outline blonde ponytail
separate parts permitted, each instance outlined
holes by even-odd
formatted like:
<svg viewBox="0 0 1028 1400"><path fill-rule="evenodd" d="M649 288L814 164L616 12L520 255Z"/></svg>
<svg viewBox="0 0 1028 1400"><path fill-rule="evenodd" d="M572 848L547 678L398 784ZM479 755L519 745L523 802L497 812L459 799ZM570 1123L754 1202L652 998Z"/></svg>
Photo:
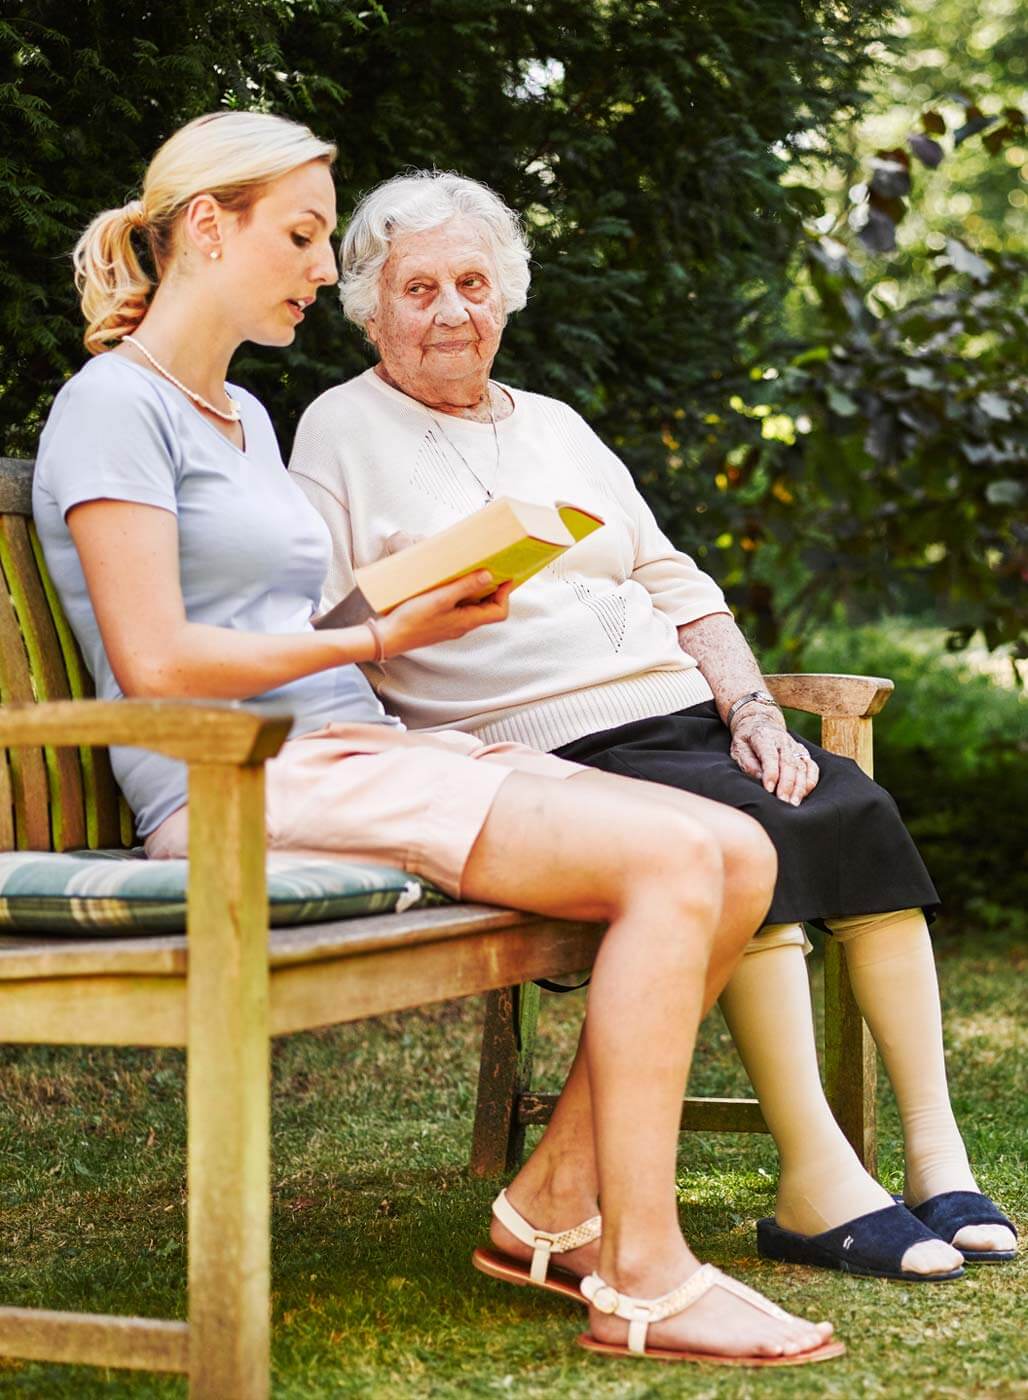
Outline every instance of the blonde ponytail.
<svg viewBox="0 0 1028 1400"><path fill-rule="evenodd" d="M83 341L90 353L95 354L110 348L139 324L146 312L155 284L143 268L132 239L145 223L140 201L133 201L123 208L104 212L95 218L78 241L73 252L75 280L87 326Z"/></svg>
<svg viewBox="0 0 1028 1400"><path fill-rule="evenodd" d="M175 133L156 153L146 173L141 199L98 215L79 239L73 253L75 281L87 327L83 341L92 355L112 348L142 322L154 292L173 255L177 220L198 194L208 193L224 208L244 215L271 181L310 161L333 162L337 148L316 138L305 126L268 113L223 112L197 118ZM144 269L134 237L145 241L153 276Z"/></svg>

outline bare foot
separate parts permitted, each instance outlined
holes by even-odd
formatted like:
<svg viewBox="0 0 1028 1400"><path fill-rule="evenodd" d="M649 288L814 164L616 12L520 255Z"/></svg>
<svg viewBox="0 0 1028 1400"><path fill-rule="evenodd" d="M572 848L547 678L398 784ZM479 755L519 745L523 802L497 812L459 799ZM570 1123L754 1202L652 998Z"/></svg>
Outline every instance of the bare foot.
<svg viewBox="0 0 1028 1400"><path fill-rule="evenodd" d="M765 1313L758 1305L720 1286L715 1286L685 1310L649 1326L646 1348L717 1354L735 1357L770 1357L795 1356L817 1349L830 1339L834 1330L829 1322L811 1323L776 1308L774 1314ZM625 1344L628 1333L628 1322L589 1306L591 1335L598 1341ZM644 1272L629 1288L623 1273L617 1287L637 1298L652 1298L668 1291L666 1270ZM676 1276L679 1285L700 1266L690 1253L690 1264ZM769 1301L746 1287L746 1293L765 1302Z"/></svg>

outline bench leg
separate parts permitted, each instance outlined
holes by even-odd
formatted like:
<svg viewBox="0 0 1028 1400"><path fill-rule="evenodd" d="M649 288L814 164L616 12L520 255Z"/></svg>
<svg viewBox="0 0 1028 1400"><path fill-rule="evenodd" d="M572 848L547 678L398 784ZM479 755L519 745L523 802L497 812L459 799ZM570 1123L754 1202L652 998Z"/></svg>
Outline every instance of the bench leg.
<svg viewBox="0 0 1028 1400"><path fill-rule="evenodd" d="M500 989L487 994L477 1100L470 1166L473 1176L494 1177L509 1173L520 1165L524 1141L524 1129L519 1120L519 1097L530 1089L540 994L539 988L532 983Z"/></svg>
<svg viewBox="0 0 1028 1400"><path fill-rule="evenodd" d="M876 1117L876 1088L877 1066L875 1045L855 1001L847 972L844 951L834 938L826 940L824 972L825 986L825 1076L826 1096L835 1117L868 1172L876 1176L877 1154Z"/></svg>
<svg viewBox="0 0 1028 1400"><path fill-rule="evenodd" d="M834 1115L867 1171L874 1177L877 1163L876 1108L877 1060L875 1046L854 999L841 946L832 938L827 938L825 952L825 1093ZM873 741L871 717L822 716L821 744L830 751L851 758L869 777L873 775Z"/></svg>
<svg viewBox="0 0 1028 1400"><path fill-rule="evenodd" d="M263 768L234 768L212 765L190 772L190 842L188 1012L189 1364L191 1400L265 1400L269 1392L270 1209L269 1154L270 1074Z"/></svg>

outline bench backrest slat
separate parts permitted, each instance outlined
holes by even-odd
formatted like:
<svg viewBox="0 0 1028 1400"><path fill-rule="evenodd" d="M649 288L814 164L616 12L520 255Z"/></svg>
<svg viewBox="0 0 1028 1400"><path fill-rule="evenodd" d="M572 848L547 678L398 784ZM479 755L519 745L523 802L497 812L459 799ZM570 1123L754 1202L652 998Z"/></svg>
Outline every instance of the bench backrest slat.
<svg viewBox="0 0 1028 1400"><path fill-rule="evenodd" d="M32 463L0 458L0 702L7 703L87 698L93 695L92 684L48 573L31 517ZM0 849L68 849L132 844L131 822L112 775L106 749L47 748L10 751L0 766Z"/></svg>
<svg viewBox="0 0 1028 1400"><path fill-rule="evenodd" d="M57 636L49 610L29 535L29 523L21 516L0 515L0 562L21 628L35 698L40 701L71 699L70 691ZM80 848L86 844L81 767L76 749L62 748L44 750L50 797L51 836L55 850Z"/></svg>
<svg viewBox="0 0 1028 1400"><path fill-rule="evenodd" d="M106 749L83 747L78 750L86 827L86 844L91 848L131 845L133 841L131 816L114 779ZM45 615L57 648L62 664L60 668L61 684L71 699L93 698L93 684L49 574L34 523L29 523L29 534L40 586L45 599ZM46 698L65 698L57 693Z"/></svg>
<svg viewBox="0 0 1028 1400"><path fill-rule="evenodd" d="M7 751L0 749L0 851L14 850L16 846L16 835L14 821L14 808L12 780Z"/></svg>
<svg viewBox="0 0 1028 1400"><path fill-rule="evenodd" d="M15 842L18 848L50 849L49 791L43 752L39 749L21 748L8 753ZM30 703L35 700L29 664L18 618L4 571L4 587L0 601L0 700L4 703Z"/></svg>

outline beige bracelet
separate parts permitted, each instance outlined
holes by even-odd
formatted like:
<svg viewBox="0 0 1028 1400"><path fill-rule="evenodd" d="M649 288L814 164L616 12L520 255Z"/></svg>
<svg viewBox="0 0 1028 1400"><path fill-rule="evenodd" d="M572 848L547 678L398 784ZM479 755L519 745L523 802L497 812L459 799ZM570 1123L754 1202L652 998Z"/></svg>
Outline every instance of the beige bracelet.
<svg viewBox="0 0 1028 1400"><path fill-rule="evenodd" d="M371 660L376 663L382 662L385 658L385 646L383 637L377 622L369 617L364 623L371 635L375 647L375 651Z"/></svg>

